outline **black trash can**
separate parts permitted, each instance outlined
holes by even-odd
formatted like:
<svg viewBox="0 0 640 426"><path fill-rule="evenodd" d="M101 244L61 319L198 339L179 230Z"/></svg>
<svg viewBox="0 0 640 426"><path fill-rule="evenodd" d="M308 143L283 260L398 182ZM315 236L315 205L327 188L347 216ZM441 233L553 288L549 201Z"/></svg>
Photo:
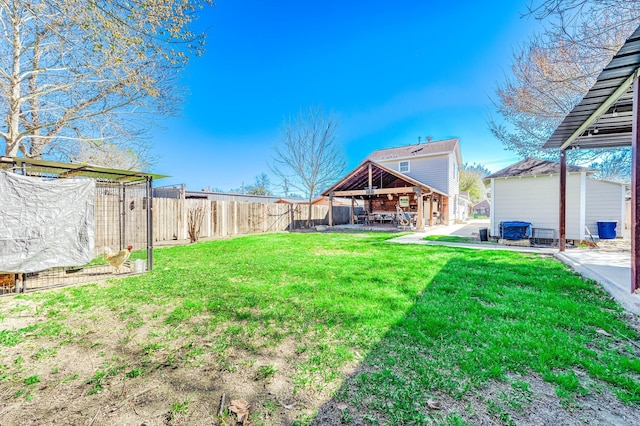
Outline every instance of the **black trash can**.
<svg viewBox="0 0 640 426"><path fill-rule="evenodd" d="M479 231L480 241L488 241L488 228L480 228Z"/></svg>

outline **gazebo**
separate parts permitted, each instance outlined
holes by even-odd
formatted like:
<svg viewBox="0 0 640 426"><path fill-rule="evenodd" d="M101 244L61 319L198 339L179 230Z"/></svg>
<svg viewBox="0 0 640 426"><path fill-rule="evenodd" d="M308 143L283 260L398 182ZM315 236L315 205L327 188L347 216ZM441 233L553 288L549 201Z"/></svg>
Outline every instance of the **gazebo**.
<svg viewBox="0 0 640 426"><path fill-rule="evenodd" d="M333 226L332 210L334 197L351 198L352 202L352 222L355 199L363 199L365 210L369 213L377 212L395 214L398 205L405 211L416 215L416 229L421 229L428 223L429 227L433 225L434 213L438 213L442 217L448 217L449 197L445 194L427 185L399 172L390 169L370 160L365 160L334 185L322 194L330 199L330 209L329 224Z"/></svg>
<svg viewBox="0 0 640 426"><path fill-rule="evenodd" d="M573 149L593 149L632 146L631 222L631 292L637 291L640 287L640 210L638 200L640 185L640 171L638 161L638 145L640 141L640 130L638 126L640 117L640 27L638 27L600 74L592 88L564 119L543 147L559 149L561 162L560 185L560 218L559 223L560 251L565 251L566 223L566 151Z"/></svg>

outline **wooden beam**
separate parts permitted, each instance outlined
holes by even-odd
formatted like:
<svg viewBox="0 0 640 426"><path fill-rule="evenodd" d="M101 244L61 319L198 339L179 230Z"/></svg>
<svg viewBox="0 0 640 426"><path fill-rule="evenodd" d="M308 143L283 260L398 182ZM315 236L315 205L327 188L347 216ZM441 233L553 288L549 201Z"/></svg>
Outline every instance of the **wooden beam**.
<svg viewBox="0 0 640 426"><path fill-rule="evenodd" d="M373 164L369 163L368 168L368 188L372 189L372 165Z"/></svg>
<svg viewBox="0 0 640 426"><path fill-rule="evenodd" d="M333 196L330 196L329 199L329 226L332 227L333 225ZM308 208L312 208L311 204Z"/></svg>
<svg viewBox="0 0 640 426"><path fill-rule="evenodd" d="M566 180L567 176L566 163L566 150L562 149L560 152L560 162L559 197L559 251L563 253L566 249Z"/></svg>
<svg viewBox="0 0 640 426"><path fill-rule="evenodd" d="M449 197L441 197L442 199L442 216L445 220L444 224L445 226L449 225L450 220L449 217Z"/></svg>
<svg viewBox="0 0 640 426"><path fill-rule="evenodd" d="M631 200L631 293L636 292L640 287L640 209L638 196L640 195L640 171L638 161L638 145L640 142L640 131L639 127L640 123L640 79L636 78L633 84L632 140Z"/></svg>
<svg viewBox="0 0 640 426"><path fill-rule="evenodd" d="M350 222L353 226L354 223L355 207L354 205L355 203L355 198L351 198L351 208L350 215L351 217Z"/></svg>
<svg viewBox="0 0 640 426"><path fill-rule="evenodd" d="M610 95L606 98L594 112L583 122L581 126L570 135L561 146L561 151L565 150L587 130L591 126L596 123L599 118L626 93L631 85L634 84L634 93L635 91L635 83L637 80L640 73L640 68L638 68ZM635 113L634 115L634 121L635 119Z"/></svg>
<svg viewBox="0 0 640 426"><path fill-rule="evenodd" d="M339 191L332 192L333 196L338 197L362 196L369 195L375 195L398 194L417 193L422 190L418 187L399 187L397 188L378 188L371 190L365 189L361 190L357 190Z"/></svg>
<svg viewBox="0 0 640 426"><path fill-rule="evenodd" d="M86 171L86 170L88 166L81 166L81 167L71 170L69 170L58 175L58 178L68 178L76 176L81 174ZM24 165L26 163L23 163L23 167Z"/></svg>
<svg viewBox="0 0 640 426"><path fill-rule="evenodd" d="M431 194L429 198L429 227L432 227L433 225L433 194Z"/></svg>
<svg viewBox="0 0 640 426"><path fill-rule="evenodd" d="M417 230L422 230L424 227L423 223L424 205L424 198L423 200L421 191L416 193L417 205L417 216L418 214L416 226Z"/></svg>

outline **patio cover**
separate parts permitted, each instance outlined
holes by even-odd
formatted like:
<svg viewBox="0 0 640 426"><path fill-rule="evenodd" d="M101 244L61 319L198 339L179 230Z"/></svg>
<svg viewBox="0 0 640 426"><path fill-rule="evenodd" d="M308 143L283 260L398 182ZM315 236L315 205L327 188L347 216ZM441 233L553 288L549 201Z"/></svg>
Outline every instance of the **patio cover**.
<svg viewBox="0 0 640 426"><path fill-rule="evenodd" d="M448 195L429 186L404 174L386 167L371 160L366 159L339 181L321 195L330 196L330 204L332 204L331 200L335 197L362 197L379 196L389 194L406 194L415 193L418 197L429 195L438 195L444 200L448 200ZM422 203L418 203L418 228L423 227L422 218Z"/></svg>
<svg viewBox="0 0 640 426"><path fill-rule="evenodd" d="M560 202L560 250L564 251L566 190L566 150L582 148L589 149L632 146L632 169L631 260L631 292L640 289L640 207L638 203L638 192L640 183L637 151L640 135L638 127L640 88L638 77L640 76L640 27L638 27L599 75L594 85L583 98L564 119L542 148L560 148L561 156Z"/></svg>
<svg viewBox="0 0 640 426"><path fill-rule="evenodd" d="M640 60L640 27L638 27L600 74L593 86L582 99L563 120L543 147L564 149L573 148L610 148L628 146L632 145L633 93L633 82L639 76Z"/></svg>

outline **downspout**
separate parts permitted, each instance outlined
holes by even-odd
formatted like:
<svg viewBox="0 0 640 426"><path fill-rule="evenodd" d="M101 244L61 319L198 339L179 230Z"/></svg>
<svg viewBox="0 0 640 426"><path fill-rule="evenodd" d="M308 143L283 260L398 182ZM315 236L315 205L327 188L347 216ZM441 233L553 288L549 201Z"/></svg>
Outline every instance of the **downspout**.
<svg viewBox="0 0 640 426"><path fill-rule="evenodd" d="M581 241L585 239L586 234L585 230L586 220L586 183L587 185L586 176L586 172L581 172L580 177L580 201L579 224L579 236Z"/></svg>

